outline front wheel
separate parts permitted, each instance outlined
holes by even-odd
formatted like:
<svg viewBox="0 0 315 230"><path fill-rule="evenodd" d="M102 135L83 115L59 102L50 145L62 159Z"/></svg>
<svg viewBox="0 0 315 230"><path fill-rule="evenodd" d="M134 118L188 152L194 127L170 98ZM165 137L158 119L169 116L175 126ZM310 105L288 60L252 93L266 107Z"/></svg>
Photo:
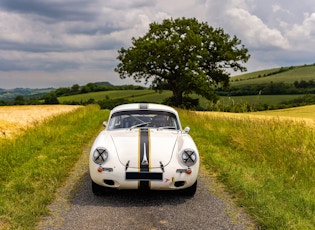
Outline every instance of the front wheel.
<svg viewBox="0 0 315 230"><path fill-rule="evenodd" d="M194 184L191 186L182 190L181 191L184 196L194 197L192 196L194 196L197 189L197 179Z"/></svg>

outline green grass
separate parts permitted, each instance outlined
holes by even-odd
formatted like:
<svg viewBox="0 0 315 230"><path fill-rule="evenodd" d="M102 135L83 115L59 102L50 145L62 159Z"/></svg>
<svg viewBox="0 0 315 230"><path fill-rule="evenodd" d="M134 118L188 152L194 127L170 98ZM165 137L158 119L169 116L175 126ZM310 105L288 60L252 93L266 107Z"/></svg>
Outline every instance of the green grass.
<svg viewBox="0 0 315 230"><path fill-rule="evenodd" d="M239 205L245 208L247 212L251 215L261 229L315 229L315 143L315 131L303 122L295 122L278 119L250 119L243 116L231 118L225 116L197 113L184 111L180 111L183 125L190 125L191 133L197 144L202 158L202 162L210 172L214 173L236 200Z"/></svg>
<svg viewBox="0 0 315 230"><path fill-rule="evenodd" d="M165 90L160 93L153 90L115 90L113 91L106 91L75 95L60 97L58 99L60 103L71 102L86 102L90 99L94 99L96 102L101 101L107 99L121 99L119 98L127 99L130 103L135 102L141 102L162 103L167 98L172 97L172 91ZM244 104L257 105L261 104L266 105L277 105L285 101L289 101L303 96L305 95L297 94L299 95L293 94L295 95L263 95L241 96L233 96L229 97L221 96L219 99L221 103L228 105L237 104L235 103ZM193 94L191 95L188 95L194 98L198 98L200 106L205 109L209 109L209 102L206 98Z"/></svg>
<svg viewBox="0 0 315 230"><path fill-rule="evenodd" d="M268 74L276 71L280 69L280 68L268 70L259 71L240 75L231 77L231 85L234 86L256 84L261 84L273 82L277 82L294 83L295 81L299 81L304 80L304 81L315 80L314 71L315 73L315 65L306 65L304 66L295 66L294 68L287 71L272 75L258 78L259 75L263 76L264 74Z"/></svg>
<svg viewBox="0 0 315 230"><path fill-rule="evenodd" d="M114 90L112 91L108 91L94 92L90 93L67 96L58 97L59 103L72 102L85 102L90 99L94 99L95 101L99 101L107 99L127 99L130 103L135 102L142 102L161 103L167 98L172 97L172 92L169 90L164 90L161 92L157 92L154 90ZM194 94L190 97L199 98L199 100L201 107L205 108L208 106L208 102L206 98Z"/></svg>
<svg viewBox="0 0 315 230"><path fill-rule="evenodd" d="M180 115L183 126L190 126L192 135L201 154L202 164L222 182L238 204L243 207L252 217L261 229L315 229L315 222L315 130L302 121L296 122L279 119L275 113L275 119L267 119L248 117L244 114L229 117L226 113L194 112L179 110ZM13 139L0 139L0 229L33 229L40 218L47 213L47 205L52 202L56 190L65 180L83 151L83 147L87 145L100 130L102 121L107 119L109 111L104 111L95 106L88 106L74 112L53 118ZM304 117L307 112L312 120L315 106L310 106L288 111L291 117Z"/></svg>
<svg viewBox="0 0 315 230"><path fill-rule="evenodd" d="M307 106L303 106L295 108L281 109L277 110L273 110L258 112L254 112L250 114L252 114L272 116L291 117L292 118L301 118L314 119L314 123L315 121L315 105L311 105Z"/></svg>
<svg viewBox="0 0 315 230"><path fill-rule="evenodd" d="M88 106L65 115L61 115L46 121L43 124L28 130L24 134L13 139L0 139L0 229L33 229L36 223L42 215L47 214L47 206L54 198L54 193L70 173L74 165L83 151L83 147L99 132L102 121L107 119L109 111L103 111L95 106Z"/></svg>
<svg viewBox="0 0 315 230"><path fill-rule="evenodd" d="M230 82L236 82L245 80L254 79L258 77L259 75L262 76L267 75L280 70L280 68L275 68L271 69L263 70L247 73L241 74L240 75L232 76L230 80L232 81Z"/></svg>
<svg viewBox="0 0 315 230"><path fill-rule="evenodd" d="M79 94L75 95L58 97L59 103L75 101L79 102L82 101L87 101L92 98L96 101L100 100L111 99L116 99L120 98L131 99L139 97L143 97L155 95L158 94L153 90L111 90L111 91L91 92L93 93Z"/></svg>
<svg viewBox="0 0 315 230"><path fill-rule="evenodd" d="M127 98L132 102L146 102L161 103L167 98L172 96L172 92L167 90L168 91L164 91L160 92L162 93L156 92L152 90L152 93L145 95L143 95L131 97Z"/></svg>
<svg viewBox="0 0 315 230"><path fill-rule="evenodd" d="M220 100L225 103L232 103L230 102L239 103L244 103L246 102L250 104L261 104L276 105L284 101L287 101L304 96L305 95L298 94L300 95L296 95L292 94L294 95L260 95L242 96L220 97Z"/></svg>

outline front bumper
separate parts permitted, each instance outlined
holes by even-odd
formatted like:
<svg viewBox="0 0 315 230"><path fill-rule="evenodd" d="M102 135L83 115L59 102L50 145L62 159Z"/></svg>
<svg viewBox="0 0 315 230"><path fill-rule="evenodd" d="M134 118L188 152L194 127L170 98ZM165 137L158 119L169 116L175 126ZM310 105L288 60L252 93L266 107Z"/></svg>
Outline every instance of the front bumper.
<svg viewBox="0 0 315 230"><path fill-rule="evenodd" d="M128 170L123 170L121 171L114 168L108 168L95 165L92 169L90 166L90 175L92 180L97 184L101 186L112 188L121 189L138 189L142 188L141 183L146 183L148 189L153 190L175 190L184 189L189 187L193 185L197 179L199 167L198 165L194 165L193 167L189 168L170 168L166 167L163 172L160 168L152 169L148 172L141 172L136 169L129 168Z"/></svg>

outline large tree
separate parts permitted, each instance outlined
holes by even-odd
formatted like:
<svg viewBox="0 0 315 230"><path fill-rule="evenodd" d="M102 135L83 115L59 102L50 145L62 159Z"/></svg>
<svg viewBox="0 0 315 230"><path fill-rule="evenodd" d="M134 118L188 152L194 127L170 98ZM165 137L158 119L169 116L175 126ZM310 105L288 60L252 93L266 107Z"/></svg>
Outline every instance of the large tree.
<svg viewBox="0 0 315 230"><path fill-rule="evenodd" d="M242 45L240 40L235 36L231 38L229 34L226 34L222 28L213 28L205 22L200 23L194 18L189 19L185 18L167 19L160 24L151 22L149 30L143 37L136 38L132 38L132 45L129 49L121 48L118 52L119 54L117 58L120 62L114 70L119 73L120 78L133 77L137 83L145 80L146 84L150 79L152 84L158 86L166 85L173 93L174 102L176 106L182 105L183 101L183 96L194 92L199 95L203 96L210 100L214 99L214 86L220 85L224 86L228 86L229 82L229 69L236 71L246 71L246 68L239 63L245 63L249 58L248 50Z"/></svg>

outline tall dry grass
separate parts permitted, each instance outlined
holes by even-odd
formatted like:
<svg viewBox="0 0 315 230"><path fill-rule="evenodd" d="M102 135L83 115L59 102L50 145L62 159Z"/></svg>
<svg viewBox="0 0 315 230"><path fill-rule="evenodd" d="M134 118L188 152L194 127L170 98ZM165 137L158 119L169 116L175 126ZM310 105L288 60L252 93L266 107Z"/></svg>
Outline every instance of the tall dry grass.
<svg viewBox="0 0 315 230"><path fill-rule="evenodd" d="M239 116L221 116L217 114L180 111L182 122L192 128L191 134L196 141L202 157L202 161L209 171L213 173L226 185L226 189L237 199L238 204L245 208L257 222L258 226L264 229L315 229L315 130L303 121L275 118L257 119L253 117Z"/></svg>
<svg viewBox="0 0 315 230"><path fill-rule="evenodd" d="M36 223L42 215L47 214L47 206L54 198L56 189L62 184L72 170L74 165L83 151L83 149L98 132L102 126L102 122L108 118L109 111L104 111L95 106L87 106L69 113L56 116L26 130L27 131L16 135L12 138L0 138L0 229L34 229Z"/></svg>
<svg viewBox="0 0 315 230"><path fill-rule="evenodd" d="M24 131L31 127L36 126L40 124L47 119L55 116L73 111L83 106L63 105L24 105L22 106L0 106L0 138L10 138L16 134L20 132Z"/></svg>

